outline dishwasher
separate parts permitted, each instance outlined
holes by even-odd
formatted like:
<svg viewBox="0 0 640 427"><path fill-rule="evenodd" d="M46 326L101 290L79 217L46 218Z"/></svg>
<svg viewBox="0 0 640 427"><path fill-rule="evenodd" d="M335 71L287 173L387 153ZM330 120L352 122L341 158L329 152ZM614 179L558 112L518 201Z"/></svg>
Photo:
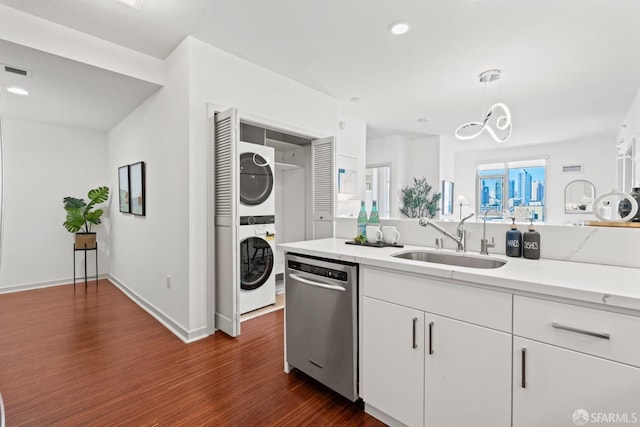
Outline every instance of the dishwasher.
<svg viewBox="0 0 640 427"><path fill-rule="evenodd" d="M352 401L358 400L357 380L358 330L358 264L295 254L287 254L285 260L285 311L286 359L289 369L296 368Z"/></svg>

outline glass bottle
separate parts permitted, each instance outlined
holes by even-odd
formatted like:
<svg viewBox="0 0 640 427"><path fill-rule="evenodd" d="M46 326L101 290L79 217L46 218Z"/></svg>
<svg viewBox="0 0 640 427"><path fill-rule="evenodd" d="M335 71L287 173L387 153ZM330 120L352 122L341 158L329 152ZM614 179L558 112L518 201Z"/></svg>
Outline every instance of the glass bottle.
<svg viewBox="0 0 640 427"><path fill-rule="evenodd" d="M368 223L368 221L365 206L365 202L361 200L361 205L357 221L358 236L361 235L366 236L366 227Z"/></svg>
<svg viewBox="0 0 640 427"><path fill-rule="evenodd" d="M371 225L379 225L380 223L379 215L377 205L377 201L373 199L371 213L369 217L368 223Z"/></svg>

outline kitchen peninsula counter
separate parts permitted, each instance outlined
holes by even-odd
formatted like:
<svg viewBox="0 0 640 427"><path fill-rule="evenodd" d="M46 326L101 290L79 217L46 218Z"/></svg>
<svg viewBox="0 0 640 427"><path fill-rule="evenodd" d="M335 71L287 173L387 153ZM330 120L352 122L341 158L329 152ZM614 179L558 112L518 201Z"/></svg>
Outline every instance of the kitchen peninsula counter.
<svg viewBox="0 0 640 427"><path fill-rule="evenodd" d="M280 244L277 248L287 252L352 262L371 267L416 274L451 280L466 285L474 285L524 295L544 296L569 299L585 303L596 304L618 311L633 310L640 311L640 269L634 268L545 259L535 260L507 257L503 255L482 255L468 251L462 256L499 259L508 262L499 268L471 268L424 262L393 257L393 254L412 251L433 251L456 254L453 250L406 245L402 248L392 247L371 247L346 244L347 240L331 238L317 240Z"/></svg>

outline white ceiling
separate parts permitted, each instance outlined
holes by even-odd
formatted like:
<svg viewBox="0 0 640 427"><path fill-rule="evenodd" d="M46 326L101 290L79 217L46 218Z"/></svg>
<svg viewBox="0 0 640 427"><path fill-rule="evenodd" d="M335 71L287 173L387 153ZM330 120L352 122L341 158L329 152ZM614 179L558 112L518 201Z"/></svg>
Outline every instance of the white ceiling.
<svg viewBox="0 0 640 427"><path fill-rule="evenodd" d="M28 89L31 94L27 97L2 92L2 106L5 116L88 129L105 132L111 129L161 86L154 84L22 46L0 39L0 63L30 71L31 75L27 77L5 72L4 67L0 67L0 87L16 86Z"/></svg>
<svg viewBox="0 0 640 427"><path fill-rule="evenodd" d="M397 0L332 0L312 1L290 0L147 0L139 11L111 0L0 0L3 4L162 59L188 34L312 87L339 100L342 111L367 121L369 136L400 134L415 136L427 134L452 135L457 125L480 118L484 104L500 99L511 107L514 123L512 143L533 143L575 138L597 133L615 135L640 86L640 2L636 0ZM490 67L503 70L503 79L488 86L486 102L477 75ZM404 36L392 36L387 29L396 21L409 21L412 30ZM0 46L0 62L4 62L4 46ZM357 103L348 101L354 96L362 99ZM416 121L423 116L430 120L426 123Z"/></svg>

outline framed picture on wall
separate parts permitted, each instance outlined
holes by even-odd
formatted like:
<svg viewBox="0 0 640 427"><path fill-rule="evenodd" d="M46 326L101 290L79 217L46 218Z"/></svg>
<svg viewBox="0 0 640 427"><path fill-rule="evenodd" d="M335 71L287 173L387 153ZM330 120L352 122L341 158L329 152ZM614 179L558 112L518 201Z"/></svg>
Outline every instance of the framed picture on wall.
<svg viewBox="0 0 640 427"><path fill-rule="evenodd" d="M450 181L442 180L442 215L449 215L453 214L453 190L454 184Z"/></svg>
<svg viewBox="0 0 640 427"><path fill-rule="evenodd" d="M145 216L145 168L144 162L139 162L129 166L130 197L131 213L135 215Z"/></svg>
<svg viewBox="0 0 640 427"><path fill-rule="evenodd" d="M129 166L127 165L118 168L119 197L119 208L120 212L127 213L131 213L130 200L130 194L129 171Z"/></svg>

